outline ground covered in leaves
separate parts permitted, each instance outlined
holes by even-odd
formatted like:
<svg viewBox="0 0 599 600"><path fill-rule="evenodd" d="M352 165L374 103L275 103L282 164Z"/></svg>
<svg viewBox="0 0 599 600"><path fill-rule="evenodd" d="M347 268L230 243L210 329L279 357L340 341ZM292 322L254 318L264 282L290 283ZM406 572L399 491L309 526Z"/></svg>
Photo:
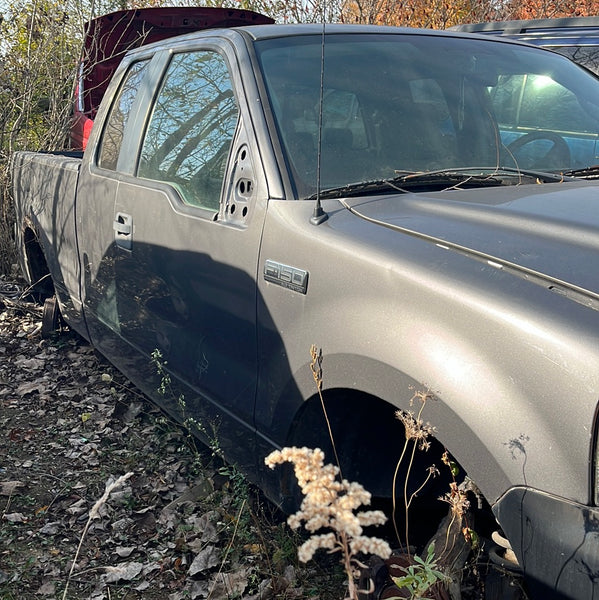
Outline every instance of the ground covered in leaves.
<svg viewBox="0 0 599 600"><path fill-rule="evenodd" d="M296 543L281 517L241 480L227 471L209 451L197 447L185 432L156 409L78 336L68 332L47 341L40 337L40 309L8 295L6 283L0 291L0 513L0 596L3 600L52 598L169 600L205 598L341 598L343 585L333 571L319 572L319 567L301 568L296 563Z"/></svg>

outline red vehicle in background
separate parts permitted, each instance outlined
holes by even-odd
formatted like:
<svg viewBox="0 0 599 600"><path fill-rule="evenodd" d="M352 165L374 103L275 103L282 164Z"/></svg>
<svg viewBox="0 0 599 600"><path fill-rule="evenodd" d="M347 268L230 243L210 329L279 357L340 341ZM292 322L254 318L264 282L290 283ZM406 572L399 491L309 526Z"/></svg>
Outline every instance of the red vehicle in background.
<svg viewBox="0 0 599 600"><path fill-rule="evenodd" d="M74 113L70 136L70 147L74 150L81 150L85 149L97 110L114 72L124 56L131 49L175 36L203 29L274 23L274 19L252 11L226 8L194 7L164 7L117 11L89 21L86 25L84 44L75 90Z"/></svg>

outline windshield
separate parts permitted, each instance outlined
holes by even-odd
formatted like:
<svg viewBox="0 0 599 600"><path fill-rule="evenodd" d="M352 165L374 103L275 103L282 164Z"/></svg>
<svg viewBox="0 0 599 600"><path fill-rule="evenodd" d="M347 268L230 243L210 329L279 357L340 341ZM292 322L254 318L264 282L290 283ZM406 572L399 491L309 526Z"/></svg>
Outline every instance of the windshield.
<svg viewBox="0 0 599 600"><path fill-rule="evenodd" d="M320 111L321 59L322 39L320 35L284 37L259 41L256 45L267 92L289 171L299 197L307 197L316 191L318 154L320 146L320 190L329 189L359 182L393 178L399 173L468 168L494 169L501 168L559 172L587 167L599 163L597 142L599 131L599 80L564 57L545 51L498 41L418 34L376 34L327 34L324 49L324 76Z"/></svg>

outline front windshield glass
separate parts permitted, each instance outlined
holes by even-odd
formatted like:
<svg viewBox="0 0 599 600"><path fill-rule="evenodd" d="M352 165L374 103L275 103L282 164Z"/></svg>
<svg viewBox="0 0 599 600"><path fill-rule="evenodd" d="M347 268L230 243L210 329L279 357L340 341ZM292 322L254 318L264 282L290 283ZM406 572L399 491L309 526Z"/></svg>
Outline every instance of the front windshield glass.
<svg viewBox="0 0 599 600"><path fill-rule="evenodd" d="M315 192L320 139L320 186L322 190L364 181L394 178L398 173L467 168L495 169L500 168L562 172L599 164L599 79L557 54L498 41L417 34L326 34L322 106L319 110L322 36L292 36L260 41L256 45L267 92L288 167L299 198Z"/></svg>

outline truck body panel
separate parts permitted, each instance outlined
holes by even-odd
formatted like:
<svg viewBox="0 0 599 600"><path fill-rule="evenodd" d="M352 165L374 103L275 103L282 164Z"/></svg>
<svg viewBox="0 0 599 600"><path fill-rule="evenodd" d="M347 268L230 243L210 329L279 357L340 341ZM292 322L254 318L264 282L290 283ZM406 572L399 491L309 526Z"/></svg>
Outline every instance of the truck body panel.
<svg viewBox="0 0 599 600"><path fill-rule="evenodd" d="M16 215L17 223L26 224L37 234L49 267L56 292L62 306L63 314L72 321L74 327L79 330L83 327L81 305L79 257L77 245L75 199L81 159L75 156L32 153L22 152L12 158L13 186L29 199L27 205L16 202ZM21 254L21 266L32 283L36 281L38 274L30 272L30 266ZM24 251L26 243L23 237L24 226L17 229L17 243Z"/></svg>

